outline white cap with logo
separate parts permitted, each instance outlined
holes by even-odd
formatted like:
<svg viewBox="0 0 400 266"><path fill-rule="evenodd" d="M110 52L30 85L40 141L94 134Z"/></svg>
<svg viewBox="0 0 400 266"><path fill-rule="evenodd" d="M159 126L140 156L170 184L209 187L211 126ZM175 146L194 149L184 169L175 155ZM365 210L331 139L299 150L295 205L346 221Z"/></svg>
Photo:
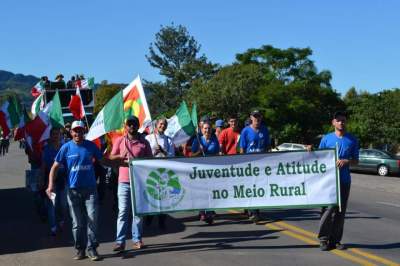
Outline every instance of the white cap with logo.
<svg viewBox="0 0 400 266"><path fill-rule="evenodd" d="M75 121L74 121L71 126L71 128L72 130L76 128L83 128L84 130L85 126L84 123L81 121L77 121L79 120Z"/></svg>

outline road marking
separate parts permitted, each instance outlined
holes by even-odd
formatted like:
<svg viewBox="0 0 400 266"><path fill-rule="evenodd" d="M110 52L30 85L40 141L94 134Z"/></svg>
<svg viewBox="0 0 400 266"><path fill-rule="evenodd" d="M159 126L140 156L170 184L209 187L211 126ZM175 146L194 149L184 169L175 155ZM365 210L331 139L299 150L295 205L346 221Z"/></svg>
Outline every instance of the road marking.
<svg viewBox="0 0 400 266"><path fill-rule="evenodd" d="M350 251L357 254L371 259L381 263L385 265L392 266L399 266L400 264L389 260L375 255L370 253L365 252L355 248L351 248Z"/></svg>
<svg viewBox="0 0 400 266"><path fill-rule="evenodd" d="M264 224L266 227L272 230L280 230L284 234L304 242L311 245L319 245L319 241L316 241L317 237L317 234L299 227L282 221ZM362 257L367 258L385 265L392 266L399 266L400 264L367 252L365 252L355 248L351 248L347 250ZM375 264L367 260L352 255L344 251L334 249L329 251L330 252L345 259L349 260L361 265L375 265ZM241 212L234 210L228 211L232 213L240 214Z"/></svg>
<svg viewBox="0 0 400 266"><path fill-rule="evenodd" d="M400 204L393 203L387 202L377 202L375 203L388 206L400 208Z"/></svg>
<svg viewBox="0 0 400 266"><path fill-rule="evenodd" d="M356 254L373 260L388 266L399 266L400 264L384 258L373 254L368 252L362 251L360 249L354 248L347 249ZM284 228L292 230L302 234L313 238L317 238L317 234L314 233L303 229L299 227L281 221L279 222L275 222L275 223Z"/></svg>
<svg viewBox="0 0 400 266"><path fill-rule="evenodd" d="M287 235L304 242L308 244L315 245L319 246L319 242L316 241L302 235L294 232L288 231L288 228L281 227L276 225L276 223L269 223L264 225L266 226L266 227L273 230L284 230L280 232L286 235ZM340 257L361 265L368 266L375 266L376 264L370 262L362 258L357 257L340 250L330 250L329 252L334 254Z"/></svg>

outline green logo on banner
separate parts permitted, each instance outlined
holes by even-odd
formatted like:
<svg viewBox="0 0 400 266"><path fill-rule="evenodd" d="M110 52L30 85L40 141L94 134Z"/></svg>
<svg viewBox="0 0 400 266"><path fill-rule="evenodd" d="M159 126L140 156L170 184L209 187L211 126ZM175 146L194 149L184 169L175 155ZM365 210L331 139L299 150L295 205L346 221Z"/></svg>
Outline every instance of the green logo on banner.
<svg viewBox="0 0 400 266"><path fill-rule="evenodd" d="M146 183L145 199L155 208L162 210L169 210L174 208L183 198L184 194L184 190L181 185L177 176L174 171L163 168L159 168L149 173Z"/></svg>

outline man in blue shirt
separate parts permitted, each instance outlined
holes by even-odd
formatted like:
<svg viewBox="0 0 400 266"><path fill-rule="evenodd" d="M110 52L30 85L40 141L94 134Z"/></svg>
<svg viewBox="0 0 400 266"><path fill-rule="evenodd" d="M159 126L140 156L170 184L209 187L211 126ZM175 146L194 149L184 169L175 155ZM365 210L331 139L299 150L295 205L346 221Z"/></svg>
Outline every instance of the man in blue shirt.
<svg viewBox="0 0 400 266"><path fill-rule="evenodd" d="M251 112L250 117L251 123L243 129L240 136L240 140L239 144L240 148L240 153L252 153L267 152L270 148L270 141L269 132L267 128L262 123L262 114L257 110ZM256 210L249 211L250 217L249 217L255 224L261 219L260 215L260 211L258 209Z"/></svg>
<svg viewBox="0 0 400 266"><path fill-rule="evenodd" d="M50 170L49 177L49 184L46 191L49 197L54 190L57 170L62 165L65 167L67 176L67 196L72 218L72 231L77 251L77 253L74 259L79 260L86 257L85 252L87 246L89 258L94 261L101 259L97 252L98 243L97 238L97 231L98 199L96 187L96 181L93 164L95 160L99 161L103 159L100 151L94 143L84 139L84 124L80 121L73 121L71 128L72 139L63 145L56 156L54 163Z"/></svg>
<svg viewBox="0 0 400 266"><path fill-rule="evenodd" d="M261 113L257 110L251 112L250 116L251 124L243 129L241 133L240 140L240 147L241 153L250 153L265 152L269 150L270 146L270 141L269 132L267 128L262 123L262 117Z"/></svg>
<svg viewBox="0 0 400 266"><path fill-rule="evenodd" d="M320 247L323 252L334 248L341 250L345 249L344 245L340 243L343 233L344 221L346 209L350 191L351 179L349 165L358 163L359 153L359 145L357 139L352 135L346 132L346 114L343 112L336 112L333 117L332 124L334 128L334 132L325 135L322 139L319 146L320 149L338 147L338 153L339 157L337 161L337 167L339 168L340 176L341 211L340 212L338 206L323 208L321 216L320 227L318 237L320 241Z"/></svg>

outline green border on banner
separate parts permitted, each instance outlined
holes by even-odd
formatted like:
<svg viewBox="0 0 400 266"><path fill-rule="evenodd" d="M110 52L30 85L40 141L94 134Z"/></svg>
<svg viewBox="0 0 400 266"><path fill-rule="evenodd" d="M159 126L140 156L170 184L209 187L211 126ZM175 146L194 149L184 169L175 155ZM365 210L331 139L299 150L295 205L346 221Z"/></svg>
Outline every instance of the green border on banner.
<svg viewBox="0 0 400 266"><path fill-rule="evenodd" d="M170 157L148 157L136 158L130 159L129 164L129 173L131 193L131 198L132 210L134 210L134 215L138 216L155 215L166 213L180 213L184 212L209 211L227 210L260 209L264 209L268 210L275 209L309 209L335 206L339 206L340 200L340 189L338 186L340 185L339 174L339 170L336 166L336 164L338 157L338 150L335 146L335 148L330 148L314 150L309 152L318 152L328 150L335 150L335 160L334 164L336 169L335 173L336 177L336 192L337 200L336 204L320 204L298 205L290 205L268 206L244 207L215 208L201 209L192 209L178 210L155 212L138 213L136 208L135 195L135 179L131 173L131 167L135 166L131 164L133 160L134 161L147 160L157 160L180 159L188 159L195 158L197 159L206 157L186 157L182 156ZM239 156L267 154L287 153L302 152L308 152L303 150L297 150L295 151L289 151L267 152L244 154L224 155L224 157L229 156ZM214 157L222 157L219 155L206 156L207 158Z"/></svg>

